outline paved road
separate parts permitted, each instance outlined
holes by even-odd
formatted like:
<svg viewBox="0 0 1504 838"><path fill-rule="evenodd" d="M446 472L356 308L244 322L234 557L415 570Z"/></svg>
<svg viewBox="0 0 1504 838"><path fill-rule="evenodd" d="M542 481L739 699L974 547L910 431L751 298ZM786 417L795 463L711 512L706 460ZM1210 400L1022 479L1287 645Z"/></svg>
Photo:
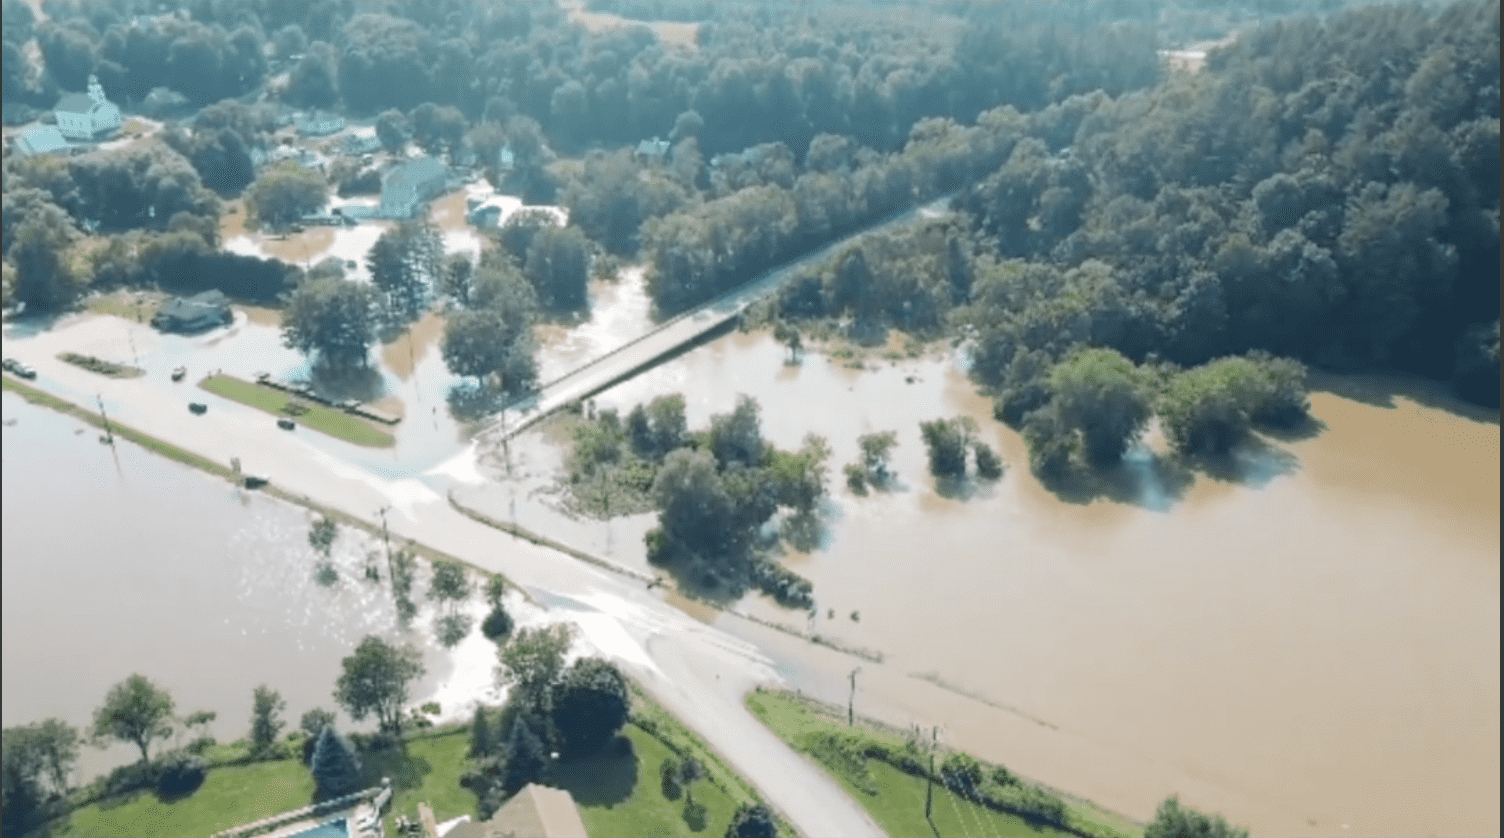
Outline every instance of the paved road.
<svg viewBox="0 0 1504 838"><path fill-rule="evenodd" d="M647 333L543 385L536 397L526 404L520 421L514 416L505 429L505 436L514 436L532 423L570 403L588 398L653 366L736 317L750 304L776 291L787 281L803 270L817 265L861 237L889 230L920 217L936 218L944 215L953 193L844 237L783 265L723 295L662 323ZM487 437L504 427L499 419L477 436Z"/></svg>
<svg viewBox="0 0 1504 838"><path fill-rule="evenodd" d="M385 480L339 459L301 438L312 431L290 433L277 429L269 415L192 387L153 378L109 380L56 360L57 352L82 348L102 357L130 358L126 321L98 316L31 337L0 339L0 355L21 357L40 373L33 386L90 409L99 393L110 418L224 464L239 456L247 472L267 474L278 487L370 521L381 506L392 506L389 521L393 536L417 540L489 571L503 573L559 615L573 622L594 646L622 663L654 697L696 732L759 791L802 834L809 837L882 835L863 810L820 770L764 729L743 707L740 697L756 683L778 681L768 659L750 644L698 622L650 595L642 584L611 575L564 555L510 538L453 510L442 495L418 479ZM191 398L210 405L206 416L192 416L184 406Z"/></svg>

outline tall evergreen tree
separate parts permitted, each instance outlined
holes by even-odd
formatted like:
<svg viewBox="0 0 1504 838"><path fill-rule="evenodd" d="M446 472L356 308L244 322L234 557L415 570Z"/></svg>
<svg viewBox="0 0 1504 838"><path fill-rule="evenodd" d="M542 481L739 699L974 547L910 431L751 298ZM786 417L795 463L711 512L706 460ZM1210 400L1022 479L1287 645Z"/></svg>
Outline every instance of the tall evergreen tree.
<svg viewBox="0 0 1504 838"><path fill-rule="evenodd" d="M540 778L547 764L547 756L542 742L525 721L519 715L514 720L505 742L506 763L502 779L503 788L510 793Z"/></svg>
<svg viewBox="0 0 1504 838"><path fill-rule="evenodd" d="M361 772L359 758L348 741L336 734L332 726L325 726L320 733L313 755L311 770L316 782L318 797L322 800L332 799L357 791L361 786Z"/></svg>

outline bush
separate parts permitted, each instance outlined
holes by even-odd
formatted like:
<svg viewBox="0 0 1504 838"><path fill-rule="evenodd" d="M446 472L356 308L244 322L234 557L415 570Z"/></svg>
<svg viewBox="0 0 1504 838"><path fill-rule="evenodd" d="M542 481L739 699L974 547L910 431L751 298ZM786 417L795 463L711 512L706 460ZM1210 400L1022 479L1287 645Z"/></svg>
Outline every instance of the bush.
<svg viewBox="0 0 1504 838"><path fill-rule="evenodd" d="M941 779L945 786L965 798L976 800L978 789L983 779L983 771L977 760L966 754L952 751L942 762L940 768Z"/></svg>
<svg viewBox="0 0 1504 838"><path fill-rule="evenodd" d="M185 749L188 753L201 755L210 748L217 744L216 739L212 736L202 736L196 738L189 743Z"/></svg>
<svg viewBox="0 0 1504 838"><path fill-rule="evenodd" d="M981 441L973 444L973 450L978 476L987 480L995 480L1001 477L1003 470L1002 460L993 449Z"/></svg>
<svg viewBox="0 0 1504 838"><path fill-rule="evenodd" d="M152 776L149 766L138 762L130 765L119 767L111 771L103 781L100 797L112 797L147 788L152 785Z"/></svg>
<svg viewBox="0 0 1504 838"><path fill-rule="evenodd" d="M678 762L670 757L666 757L660 765L660 775L662 792L665 798L671 801L678 799L682 793L682 787L679 781Z"/></svg>
<svg viewBox="0 0 1504 838"><path fill-rule="evenodd" d="M482 633L490 640L497 641L507 636L513 628L513 620L502 605L498 602L486 617L481 626Z"/></svg>
<svg viewBox="0 0 1504 838"><path fill-rule="evenodd" d="M999 786L1005 788L1011 786L1019 785L1020 781L1019 778L1002 765L993 766L990 776L993 782Z"/></svg>
<svg viewBox="0 0 1504 838"><path fill-rule="evenodd" d="M568 758L596 753L613 739L628 719L630 708L630 696L625 679L614 664L599 658L582 658L564 671L552 688L552 720L559 734L561 755Z"/></svg>
<svg viewBox="0 0 1504 838"><path fill-rule="evenodd" d="M865 467L856 463L849 463L844 468L847 486L855 495L867 495L867 471Z"/></svg>
<svg viewBox="0 0 1504 838"><path fill-rule="evenodd" d="M761 803L753 804L743 803L736 812L725 834L725 838L776 838L778 831L777 822L768 808Z"/></svg>
<svg viewBox="0 0 1504 838"><path fill-rule="evenodd" d="M696 832L704 831L706 825L707 808L704 803L693 799L687 799L683 811L684 821L691 831Z"/></svg>
<svg viewBox="0 0 1504 838"><path fill-rule="evenodd" d="M968 417L958 417L949 420L943 419L920 423L921 433L928 450L929 467L933 476L941 478L958 478L964 476L966 471L966 451L976 431L975 422Z"/></svg>
<svg viewBox="0 0 1504 838"><path fill-rule="evenodd" d="M208 763L202 756L175 750L164 755L157 760L155 783L158 792L165 797L178 797L191 793L201 785L207 774Z"/></svg>

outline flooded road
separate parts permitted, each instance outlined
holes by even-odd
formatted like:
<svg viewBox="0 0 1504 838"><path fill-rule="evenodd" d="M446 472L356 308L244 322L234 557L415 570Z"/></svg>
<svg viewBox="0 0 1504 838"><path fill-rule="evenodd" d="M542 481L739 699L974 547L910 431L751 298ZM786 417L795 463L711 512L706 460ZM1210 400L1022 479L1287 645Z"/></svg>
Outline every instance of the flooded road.
<svg viewBox="0 0 1504 838"><path fill-rule="evenodd" d="M311 515L301 508L247 492L121 441L116 450L98 443L96 429L6 393L0 401L6 426L3 436L3 621L3 725L10 726L56 716L83 728L111 686L137 671L171 692L180 716L204 708L219 712L211 730L222 742L242 738L249 729L252 690L262 682L281 692L288 705L283 718L295 729L299 715L316 706L334 709L331 693L343 659L368 632L421 645L429 673L413 691L415 698L438 691L454 667L430 640L426 606L409 634L399 632L389 592L358 577L367 553L381 546L358 532L343 529L332 554L342 580L329 590L312 582L314 555L305 540ZM120 745L105 750L81 749L77 780L137 759L135 747Z"/></svg>
<svg viewBox="0 0 1504 838"><path fill-rule="evenodd" d="M732 407L739 392L760 400L765 436L790 449L810 430L827 435L834 450L832 474L856 458L859 433L897 430L897 489L860 498L834 485L825 548L786 562L813 582L820 613L815 631L888 655L870 685L873 703L914 719L947 716L956 743L1143 820L1171 792L1266 835L1494 835L1499 829L1499 430L1496 417L1453 403L1436 386L1395 379L1316 378L1312 410L1327 429L1308 440L1272 441L1240 453L1233 475L1168 478L1146 450L1135 452L1115 482L1114 497L1064 502L1028 475L1022 439L990 418L990 408L949 358L874 360L861 372L812 352L798 368L782 364L784 349L765 336L732 334L597 397L597 405L627 409L662 392L684 392L691 428ZM927 474L918 421L970 414L1010 466L1002 480L950 498L937 494ZM816 663L822 655L728 616L716 625L785 649L776 655L792 675L833 700L845 700L845 663ZM970 711L941 711L935 685L899 675L920 675L1059 734L1033 745L985 720L991 711L976 701ZM645 568L631 521L616 523L613 559ZM1116 775L1060 756L1065 735L1079 740L1098 761L1125 760ZM806 620L753 596L742 606L797 628ZM605 525L580 522L598 545Z"/></svg>

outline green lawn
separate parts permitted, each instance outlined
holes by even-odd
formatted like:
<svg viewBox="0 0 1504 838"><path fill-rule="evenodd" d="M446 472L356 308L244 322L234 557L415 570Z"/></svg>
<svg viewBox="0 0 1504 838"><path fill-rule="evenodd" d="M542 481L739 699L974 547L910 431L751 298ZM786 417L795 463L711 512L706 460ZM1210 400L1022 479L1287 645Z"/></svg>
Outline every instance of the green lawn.
<svg viewBox="0 0 1504 838"><path fill-rule="evenodd" d="M927 780L907 774L879 759L864 759L866 777L859 777L855 766L817 757L805 744L810 734L826 732L853 732L896 749L904 747L903 737L870 725L846 726L843 713L788 694L762 691L748 694L747 706L760 720L795 749L812 756L890 836L938 835L942 838L967 838L971 836L1017 836L1066 835L1070 833L1031 824L1020 817L999 812L972 802L951 792L937 783L934 787L930 823L923 816ZM1091 825L1125 835L1140 835L1142 830L1123 818L1081 802L1066 800L1070 822L1078 826Z"/></svg>
<svg viewBox="0 0 1504 838"><path fill-rule="evenodd" d="M143 791L89 805L52 824L52 834L58 836L128 836L174 838L204 838L216 832L307 805L312 801L314 786L311 775L296 759L212 769L200 788L188 797L170 803L161 801L152 791Z"/></svg>
<svg viewBox="0 0 1504 838"><path fill-rule="evenodd" d="M215 375L199 383L201 388L221 396L281 417L291 415L287 409L289 404L299 405L305 411L295 417L301 426L313 429L358 445L370 447L392 447L396 442L392 435L374 427L364 419L327 406L290 396L278 390L224 375Z"/></svg>
<svg viewBox="0 0 1504 838"><path fill-rule="evenodd" d="M468 728L461 727L450 731L408 740L405 752L391 751L363 755L369 785L378 785L383 776L391 778L395 792L386 819L387 835L396 835L396 816L400 814L414 820L418 818L417 803L428 803L439 822L465 814L474 817L477 803L475 795L458 784L464 770L469 744Z"/></svg>

